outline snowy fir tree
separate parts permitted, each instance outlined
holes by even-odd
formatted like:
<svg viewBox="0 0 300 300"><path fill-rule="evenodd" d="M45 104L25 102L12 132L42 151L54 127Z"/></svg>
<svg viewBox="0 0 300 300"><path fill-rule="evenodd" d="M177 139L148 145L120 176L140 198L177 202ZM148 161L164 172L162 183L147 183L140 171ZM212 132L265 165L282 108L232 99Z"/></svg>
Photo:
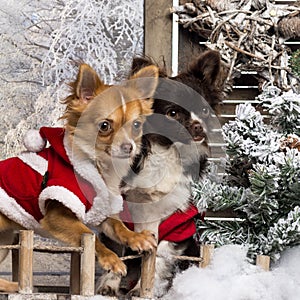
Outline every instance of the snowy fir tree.
<svg viewBox="0 0 300 300"><path fill-rule="evenodd" d="M200 240L214 243L218 246L229 244L244 244L248 246L247 256L253 261L258 254L269 255L273 261L279 258L280 254L284 249L300 244L300 95L293 92L282 92L274 86L268 84L258 98L260 102L260 110L267 111L270 117L264 123L264 115L249 104L243 104L236 107L236 119L223 126L223 135L226 145L226 168L225 175L221 178L212 175L213 171L204 181L193 184L193 199L199 209L207 208L213 211L231 210L236 217L233 221L199 221L198 225Z"/></svg>

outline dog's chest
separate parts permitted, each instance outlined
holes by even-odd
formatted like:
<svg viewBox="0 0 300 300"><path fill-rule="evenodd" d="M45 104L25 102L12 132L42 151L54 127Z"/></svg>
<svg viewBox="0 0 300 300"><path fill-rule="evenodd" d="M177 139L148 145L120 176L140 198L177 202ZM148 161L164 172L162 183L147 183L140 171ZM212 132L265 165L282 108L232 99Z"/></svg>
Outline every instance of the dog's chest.
<svg viewBox="0 0 300 300"><path fill-rule="evenodd" d="M170 193L174 188L182 179L183 170L178 153L175 147L166 148L158 145L153 145L151 149L151 153L146 157L143 168L138 175L133 177L129 184L132 188L137 189L143 189L144 193L146 193L153 196L152 202L156 195L161 195Z"/></svg>
<svg viewBox="0 0 300 300"><path fill-rule="evenodd" d="M143 168L137 175L130 178L125 184L123 191L132 209L133 219L146 222L147 217L150 218L156 215L156 219L163 219L178 209L185 210L189 202L190 192L190 186L191 178L190 178L184 174L179 155L175 147L171 147L167 149L158 145L152 145L151 152L146 158L144 162Z"/></svg>

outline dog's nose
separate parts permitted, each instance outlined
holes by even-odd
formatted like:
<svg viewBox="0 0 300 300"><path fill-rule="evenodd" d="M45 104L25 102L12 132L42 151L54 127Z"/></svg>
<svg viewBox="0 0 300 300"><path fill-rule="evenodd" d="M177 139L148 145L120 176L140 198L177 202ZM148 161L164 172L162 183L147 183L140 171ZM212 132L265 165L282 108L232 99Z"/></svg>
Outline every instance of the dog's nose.
<svg viewBox="0 0 300 300"><path fill-rule="evenodd" d="M197 135L203 132L203 128L200 122L196 121L194 121L191 126L192 132L196 135Z"/></svg>
<svg viewBox="0 0 300 300"><path fill-rule="evenodd" d="M122 144L121 145L121 149L124 153L128 154L132 152L133 148L133 145L130 143L124 143Z"/></svg>

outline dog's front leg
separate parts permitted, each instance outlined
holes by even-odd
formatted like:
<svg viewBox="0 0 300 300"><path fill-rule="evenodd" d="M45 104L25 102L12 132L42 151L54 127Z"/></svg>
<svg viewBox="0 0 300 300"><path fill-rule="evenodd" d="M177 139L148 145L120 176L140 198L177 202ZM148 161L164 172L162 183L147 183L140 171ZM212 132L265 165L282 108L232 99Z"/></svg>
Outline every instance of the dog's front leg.
<svg viewBox="0 0 300 300"><path fill-rule="evenodd" d="M101 225L101 231L110 238L115 241L123 245L130 247L132 250L140 252L147 251L151 251L158 246L157 244L154 233L148 230L143 230L140 232L135 232L128 229L123 222L119 219L118 215L113 216L115 217L110 217L105 220Z"/></svg>
<svg viewBox="0 0 300 300"><path fill-rule="evenodd" d="M53 237L70 245L75 246L80 246L81 238L82 234L87 233L92 233L92 231L80 221L78 219L73 212L57 201L49 200L46 207L46 213L44 217L40 222L42 227L50 233ZM126 274L126 266L115 253L110 250L96 238L95 247L96 254L98 261L100 265L104 270L111 271L120 275L125 276Z"/></svg>
<svg viewBox="0 0 300 300"><path fill-rule="evenodd" d="M140 252L145 251L151 251L157 246L155 237L151 231L145 230L141 230L141 232L134 232L128 229L116 214L114 218L112 217L106 219L100 226L100 231L104 233L108 237L116 242L126 246L129 246L132 250ZM118 296L119 294L119 288L121 280L120 276L106 272L99 278L96 284L96 292L103 295Z"/></svg>

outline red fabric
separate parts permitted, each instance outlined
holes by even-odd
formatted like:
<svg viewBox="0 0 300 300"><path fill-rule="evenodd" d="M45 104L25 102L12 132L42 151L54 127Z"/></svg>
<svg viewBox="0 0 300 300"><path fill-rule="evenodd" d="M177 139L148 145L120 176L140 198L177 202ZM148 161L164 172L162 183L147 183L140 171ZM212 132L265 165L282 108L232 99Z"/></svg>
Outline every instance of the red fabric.
<svg viewBox="0 0 300 300"><path fill-rule="evenodd" d="M65 151L63 143L64 131L62 128L52 128L42 127L40 131L41 136L50 142L50 147L42 150L37 154L48 161L48 180L45 188L53 186L61 186L73 192L85 206L87 212L91 207L96 194L91 184L79 176L74 174L74 171ZM0 187L5 190L7 194L11 197L38 221L43 217L40 211L38 201L39 195L42 190L42 186L43 176L34 170L18 158L11 158L0 162Z"/></svg>
<svg viewBox="0 0 300 300"><path fill-rule="evenodd" d="M40 193L43 178L41 175L25 164L18 158L10 158L0 162L0 187L5 190L9 197L14 198L16 202L20 205L37 220L41 219L42 215L39 209L38 201L38 197Z"/></svg>
<svg viewBox="0 0 300 300"><path fill-rule="evenodd" d="M196 232L195 217L200 216L197 208L191 203L186 211L177 211L160 223L159 228L159 241L164 240L172 242L180 242L194 235ZM125 201L124 200L123 210L120 214L121 219L127 221L124 222L129 229L134 230L134 225L131 220L130 213Z"/></svg>
<svg viewBox="0 0 300 300"><path fill-rule="evenodd" d="M64 129L60 128L42 127L40 131L41 136L46 139L50 143L51 147L43 151L48 151L47 159L48 161L48 165L49 179L46 186L62 186L73 192L81 201L86 207L86 212L92 207L93 200L96 195L94 189L90 183L81 177L77 173L75 176L74 170L66 153L63 142L64 136ZM40 152L39 155L43 155Z"/></svg>
<svg viewBox="0 0 300 300"><path fill-rule="evenodd" d="M174 213L160 224L159 229L159 241L164 240L172 242L179 242L184 240L192 236L196 233L196 227L195 223L194 218L199 214L197 209L194 205L190 204L189 208L185 211L178 211Z"/></svg>
<svg viewBox="0 0 300 300"><path fill-rule="evenodd" d="M64 129L59 127L42 127L39 132L42 138L48 141L51 146L59 156L61 158L68 164L70 164L70 161L66 153L63 142L64 136ZM38 154L42 155L43 150Z"/></svg>

